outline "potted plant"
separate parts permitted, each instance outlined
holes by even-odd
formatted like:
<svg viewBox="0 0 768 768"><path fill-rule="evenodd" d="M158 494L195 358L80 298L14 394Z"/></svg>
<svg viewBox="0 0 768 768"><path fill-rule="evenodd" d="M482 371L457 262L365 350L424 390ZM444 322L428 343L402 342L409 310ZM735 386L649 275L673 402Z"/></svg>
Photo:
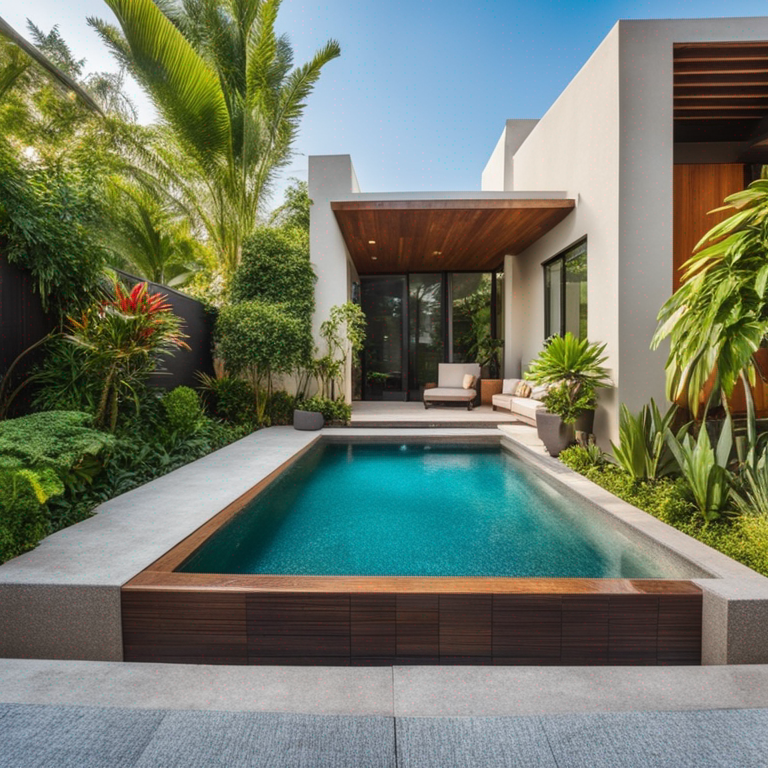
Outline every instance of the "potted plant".
<svg viewBox="0 0 768 768"><path fill-rule="evenodd" d="M536 419L538 432L550 455L556 456L575 439L575 432L592 433L597 400L596 389L611 386L607 370L602 365L607 358L604 354L605 344L590 343L587 339L578 339L569 332L564 337L554 336L548 340L539 355L531 364L525 378L535 384L547 386L548 390L543 400L545 408L537 411Z"/></svg>
<svg viewBox="0 0 768 768"><path fill-rule="evenodd" d="M476 357L476 362L481 366L483 378L498 379L501 369L500 358L504 345L504 340L492 338L489 332L477 342L475 349Z"/></svg>

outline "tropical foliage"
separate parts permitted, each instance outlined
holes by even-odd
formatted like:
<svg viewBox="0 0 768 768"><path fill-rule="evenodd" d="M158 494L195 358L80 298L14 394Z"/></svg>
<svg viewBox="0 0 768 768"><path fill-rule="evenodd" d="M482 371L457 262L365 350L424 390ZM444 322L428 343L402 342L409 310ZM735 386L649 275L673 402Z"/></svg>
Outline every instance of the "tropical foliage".
<svg viewBox="0 0 768 768"><path fill-rule="evenodd" d="M289 162L306 100L317 82L323 67L341 53L338 43L330 40L308 63L294 68L291 46L285 36L278 37L274 31L281 0L183 0L177 3L156 3L151 0L105 0L119 21L120 29L96 18L89 20L118 59L146 90L164 121L158 133L156 170L172 179L181 199L203 226L226 274L230 276L241 261L243 243L256 227L277 172Z"/></svg>
<svg viewBox="0 0 768 768"><path fill-rule="evenodd" d="M67 488L90 483L101 467L101 456L112 444L112 437L93 429L93 417L85 413L53 411L0 422L0 562L35 546L49 531L49 517L45 506L48 501L63 494Z"/></svg>
<svg viewBox="0 0 768 768"><path fill-rule="evenodd" d="M84 370L102 383L96 414L97 425L115 430L121 401L128 397L134 401L136 412L140 409L139 389L150 373L158 368L161 353L172 354L175 350L187 347L179 318L173 313L165 295L160 294L150 295L146 282L136 285L130 293L125 293L119 283L114 284L115 297L89 308L78 318L69 318L66 338L84 350Z"/></svg>
<svg viewBox="0 0 768 768"><path fill-rule="evenodd" d="M116 179L110 187L108 201L111 212L112 227L103 239L103 246L108 252L111 265L125 270L138 277L177 288L185 285L199 271L205 266L210 257L204 245L192 235L188 218L170 202L163 199L140 185Z"/></svg>
<svg viewBox="0 0 768 768"><path fill-rule="evenodd" d="M596 389L610 386L609 372L602 364L608 359L605 353L605 344L590 343L587 339L579 339L569 332L562 336L550 336L539 355L530 364L524 378L534 383L550 387L544 401L550 412L559 414L566 423L573 423L580 413L596 408Z"/></svg>
<svg viewBox="0 0 768 768"><path fill-rule="evenodd" d="M716 209L733 211L733 215L715 226L704 236L682 268L682 285L664 305L659 314L659 324L653 339L653 347L657 348L664 339L670 338L670 352L667 364L667 392L671 400L686 402L695 415L699 413L701 393L710 376L715 373L713 393L722 392L724 405L742 375L754 385L756 372L753 356L768 334L768 179L754 181L746 190L727 197L723 208Z"/></svg>
<svg viewBox="0 0 768 768"><path fill-rule="evenodd" d="M611 444L617 463L635 480L655 479L678 472L678 465L667 441L667 432L671 430L678 413L678 407L672 405L663 416L652 398L649 405L644 405L638 415L634 416L623 403L620 408L619 445ZM685 424L678 429L675 437L681 442L691 424Z"/></svg>

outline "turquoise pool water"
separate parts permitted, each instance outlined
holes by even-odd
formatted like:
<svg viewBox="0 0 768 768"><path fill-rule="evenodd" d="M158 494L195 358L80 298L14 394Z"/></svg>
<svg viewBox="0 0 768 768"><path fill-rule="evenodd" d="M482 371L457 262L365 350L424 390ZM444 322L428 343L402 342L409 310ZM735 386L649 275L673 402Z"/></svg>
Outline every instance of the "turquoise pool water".
<svg viewBox="0 0 768 768"><path fill-rule="evenodd" d="M312 449L215 534L178 569L185 572L239 574L459 576L626 578L673 577L670 568L637 547L588 506L574 502L537 478L524 464L499 448L416 445L325 444Z"/></svg>

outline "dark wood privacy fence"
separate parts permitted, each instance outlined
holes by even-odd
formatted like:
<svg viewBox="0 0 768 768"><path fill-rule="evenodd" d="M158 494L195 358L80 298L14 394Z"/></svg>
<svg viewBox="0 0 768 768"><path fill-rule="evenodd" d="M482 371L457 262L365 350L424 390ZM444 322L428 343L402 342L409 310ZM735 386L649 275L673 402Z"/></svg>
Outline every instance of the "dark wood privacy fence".
<svg viewBox="0 0 768 768"><path fill-rule="evenodd" d="M687 581L552 579L456 579L236 576L211 576L220 586L204 588L205 575L144 573L122 588L124 660L190 663L319 665L466 664L527 665L663 665L700 664L702 592Z"/></svg>
<svg viewBox="0 0 768 768"><path fill-rule="evenodd" d="M57 319L54 313L44 313L35 282L29 272L9 264L0 253L0 376L2 376L19 354L57 327ZM164 356L163 363L166 373L153 376L151 384L169 389L180 385L197 386L196 371L213 374L213 328L215 316L200 302L165 286L149 282L150 292L166 294L174 312L182 318L190 350L179 350L172 356ZM41 355L33 353L24 359L14 373L14 379L20 382ZM15 404L13 415L20 415L27 410L30 392L25 391ZM128 284L135 284L142 279L119 272Z"/></svg>
<svg viewBox="0 0 768 768"><path fill-rule="evenodd" d="M44 337L57 326L55 315L44 312L39 294L35 290L36 284L30 273L11 264L0 253L0 376L1 378L19 354ZM33 353L24 358L15 370L14 380L21 382L40 355ZM28 408L29 392L23 392L15 402L12 415L20 415Z"/></svg>
<svg viewBox="0 0 768 768"><path fill-rule="evenodd" d="M213 332L215 321L215 314L199 301L164 285L147 281L116 269L126 284L133 285L140 282L148 282L150 294L160 293L166 295L174 313L184 320L183 332L189 337L186 341L191 350L176 350L173 355L166 355L161 359L165 373L154 374L151 378L151 385L171 389L178 386L197 387L199 383L195 373L201 372L213 375L214 371L213 358Z"/></svg>

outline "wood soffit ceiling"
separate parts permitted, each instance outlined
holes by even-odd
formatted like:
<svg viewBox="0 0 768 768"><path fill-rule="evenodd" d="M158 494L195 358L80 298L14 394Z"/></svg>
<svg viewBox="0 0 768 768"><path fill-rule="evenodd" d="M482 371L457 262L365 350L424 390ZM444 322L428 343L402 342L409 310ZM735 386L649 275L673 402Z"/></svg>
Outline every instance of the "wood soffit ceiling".
<svg viewBox="0 0 768 768"><path fill-rule="evenodd" d="M761 127L761 122L768 114L768 42L709 43L682 43L674 45L674 118L675 142L746 141Z"/></svg>
<svg viewBox="0 0 768 768"><path fill-rule="evenodd" d="M332 208L352 259L360 275L448 271L488 271L502 265L504 254L519 254L566 217L575 206L573 199L489 200L353 201L331 202Z"/></svg>

